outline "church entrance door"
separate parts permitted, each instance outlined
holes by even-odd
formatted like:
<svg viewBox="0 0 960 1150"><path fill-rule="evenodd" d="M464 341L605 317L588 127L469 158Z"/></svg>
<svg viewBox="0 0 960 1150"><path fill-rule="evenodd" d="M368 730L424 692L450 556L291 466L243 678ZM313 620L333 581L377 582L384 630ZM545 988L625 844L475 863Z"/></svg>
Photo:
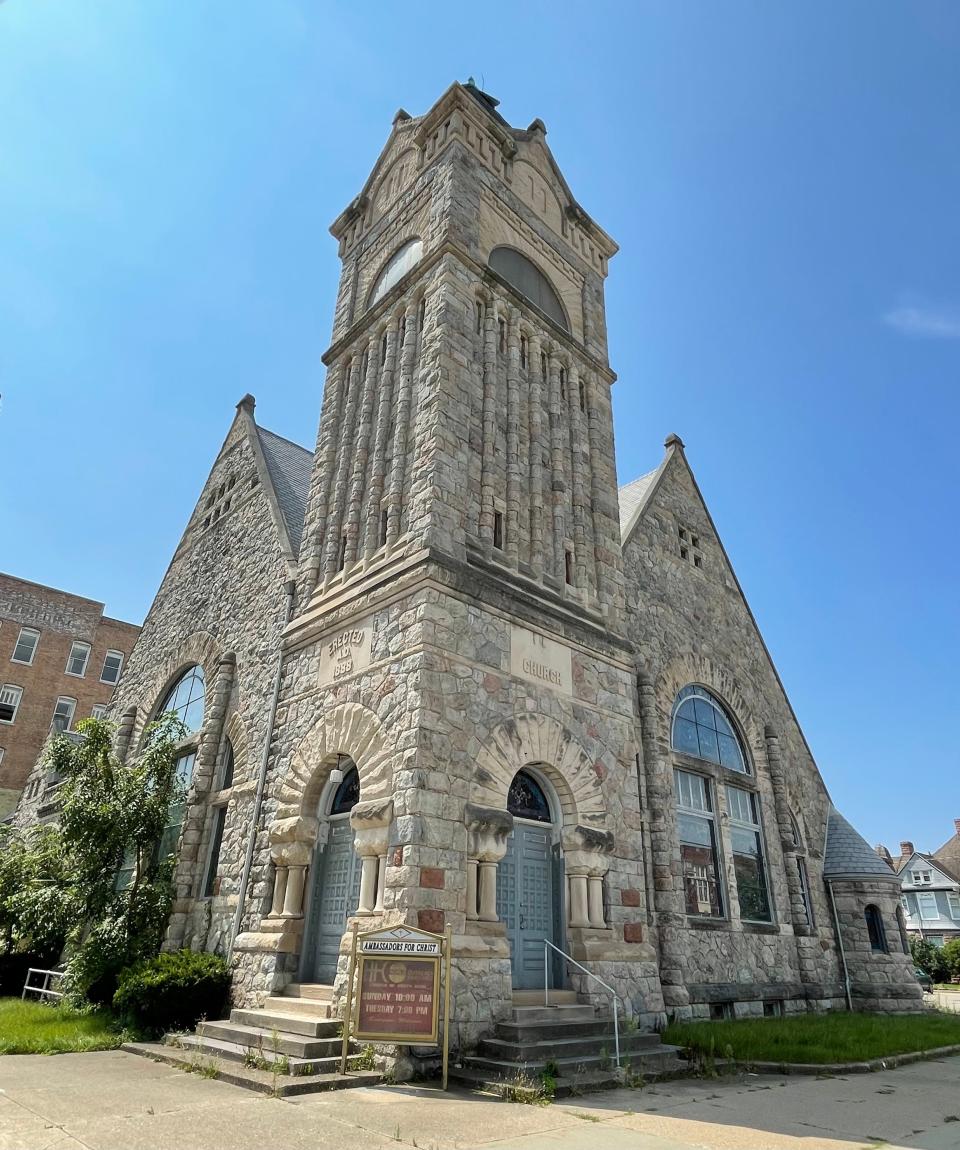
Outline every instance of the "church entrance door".
<svg viewBox="0 0 960 1150"><path fill-rule="evenodd" d="M346 774L331 803L326 844L316 847L313 864L307 929L305 933L300 976L302 981L332 984L336 974L340 946L349 915L356 910L359 898L361 863L354 847L354 833L349 821L349 812L359 799L359 778L353 766Z"/></svg>
<svg viewBox="0 0 960 1150"><path fill-rule="evenodd" d="M513 831L498 869L497 894L497 914L506 926L511 955L513 987L517 989L542 987L544 976L544 938L557 945L561 911L559 894L563 886L558 852L554 851L552 818L549 804L542 786L529 772L520 771L509 788L508 807L515 819ZM551 953L551 985L556 964Z"/></svg>

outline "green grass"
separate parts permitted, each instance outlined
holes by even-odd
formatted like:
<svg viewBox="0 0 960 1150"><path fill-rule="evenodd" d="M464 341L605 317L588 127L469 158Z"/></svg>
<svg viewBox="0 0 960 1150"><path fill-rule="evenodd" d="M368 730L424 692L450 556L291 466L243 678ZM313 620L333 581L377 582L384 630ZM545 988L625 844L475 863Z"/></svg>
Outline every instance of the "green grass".
<svg viewBox="0 0 960 1150"><path fill-rule="evenodd" d="M18 998L0 998L0 1054L49 1054L110 1049L118 1047L124 1038L112 1017L104 1011L79 1011L64 1005L52 1005L35 1001L23 1001Z"/></svg>
<svg viewBox="0 0 960 1150"><path fill-rule="evenodd" d="M960 1015L930 1013L898 1016L839 1012L790 1018L751 1019L673 1024L663 1034L664 1042L685 1047L696 1053L717 1058L731 1057L742 1062L766 1061L804 1063L834 1063L869 1060L894 1054L926 1050L960 1043Z"/></svg>

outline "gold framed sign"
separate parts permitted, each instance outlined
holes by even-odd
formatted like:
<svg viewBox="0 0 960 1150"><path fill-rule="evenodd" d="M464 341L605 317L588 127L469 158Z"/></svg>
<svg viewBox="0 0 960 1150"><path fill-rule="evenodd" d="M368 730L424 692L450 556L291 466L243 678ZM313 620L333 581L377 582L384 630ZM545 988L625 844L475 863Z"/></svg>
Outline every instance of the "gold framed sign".
<svg viewBox="0 0 960 1150"><path fill-rule="evenodd" d="M346 1073L350 1039L420 1045L436 1045L440 1035L440 978L443 971L443 1031L442 1035L443 1085L446 1089L449 1045L450 973L451 932L441 935L402 925L358 933L354 924L347 987L340 1073Z"/></svg>

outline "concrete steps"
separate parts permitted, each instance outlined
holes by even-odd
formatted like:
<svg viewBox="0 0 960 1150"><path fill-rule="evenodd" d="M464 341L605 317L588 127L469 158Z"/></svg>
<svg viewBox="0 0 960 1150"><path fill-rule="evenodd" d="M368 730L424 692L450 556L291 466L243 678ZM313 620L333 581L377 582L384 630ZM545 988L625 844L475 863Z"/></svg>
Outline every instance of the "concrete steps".
<svg viewBox="0 0 960 1150"><path fill-rule="evenodd" d="M464 1058L462 1066L453 1069L450 1075L465 1084L503 1094L510 1090L536 1090L542 1088L546 1071L553 1085L554 1097L687 1073L688 1068L677 1047L662 1045L658 1034L620 1031L620 1068L616 1067L612 1019L591 1005L568 1001L547 1007L538 1005L515 1005L510 1019L496 1025L491 1033L480 1040L476 1052Z"/></svg>
<svg viewBox="0 0 960 1150"><path fill-rule="evenodd" d="M220 1040L258 1052L269 1058L279 1055L307 1060L331 1056L340 1049L341 1041L335 1032L323 1037L312 1037L299 1033L247 1024L234 1020L231 1016L230 1020L199 1023L196 1032L197 1038ZM252 1014L257 1012L236 1011L240 1014ZM327 1023L333 1028L337 1024Z"/></svg>

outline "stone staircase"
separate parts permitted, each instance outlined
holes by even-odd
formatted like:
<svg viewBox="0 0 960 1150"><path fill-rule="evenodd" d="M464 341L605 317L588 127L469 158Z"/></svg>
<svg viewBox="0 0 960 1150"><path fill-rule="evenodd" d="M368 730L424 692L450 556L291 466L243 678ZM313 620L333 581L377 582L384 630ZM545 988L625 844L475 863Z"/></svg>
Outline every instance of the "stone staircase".
<svg viewBox="0 0 960 1150"><path fill-rule="evenodd" d="M339 1074L342 1039L341 1023L332 1017L332 987L315 984L289 984L281 994L268 997L260 1009L233 1008L229 1020L200 1022L194 1034L168 1035L162 1044L129 1043L123 1048L202 1072L216 1069L218 1078L282 1095L373 1084L382 1080L382 1072L357 1066L358 1046L352 1041L347 1075Z"/></svg>
<svg viewBox="0 0 960 1150"><path fill-rule="evenodd" d="M555 1096L640 1083L688 1072L688 1065L680 1056L679 1048L663 1044L656 1033L639 1033L620 1026L620 1071L616 1069L613 1027L611 1013L579 1001L573 991L550 991L550 1006L543 1005L543 992L515 994L511 1018L496 1025L491 1034L481 1039L475 1053L464 1058L461 1066L451 1069L451 1076L466 1085L503 1094L508 1087L538 1088L548 1067L556 1072Z"/></svg>

